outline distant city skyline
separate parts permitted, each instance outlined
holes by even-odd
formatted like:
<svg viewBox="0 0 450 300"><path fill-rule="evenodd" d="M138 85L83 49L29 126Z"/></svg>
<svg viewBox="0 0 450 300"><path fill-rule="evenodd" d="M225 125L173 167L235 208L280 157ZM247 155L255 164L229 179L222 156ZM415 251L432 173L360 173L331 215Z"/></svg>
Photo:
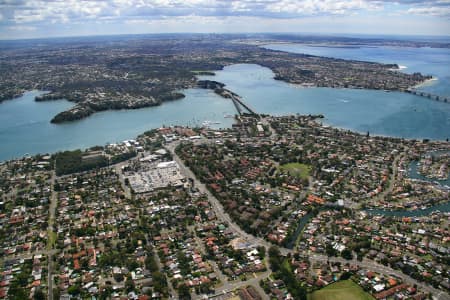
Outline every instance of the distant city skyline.
<svg viewBox="0 0 450 300"><path fill-rule="evenodd" d="M40 38L46 37L97 35L192 32L197 33L284 32L328 34L432 35L450 36L450 0L432 0L428 1L408 0L397 1L387 0L349 0L345 1L315 0L241 0L237 1L221 0L48 0L0 0L0 39Z"/></svg>

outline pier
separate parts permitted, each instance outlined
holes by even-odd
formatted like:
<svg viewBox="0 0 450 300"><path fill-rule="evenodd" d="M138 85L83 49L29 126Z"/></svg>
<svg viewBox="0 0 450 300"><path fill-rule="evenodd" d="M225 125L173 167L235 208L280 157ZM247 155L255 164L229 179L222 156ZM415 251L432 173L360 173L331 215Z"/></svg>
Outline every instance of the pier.
<svg viewBox="0 0 450 300"><path fill-rule="evenodd" d="M450 97L436 95L434 94L422 91L412 88L408 89L406 89L405 92L408 93L419 96L431 99L432 100L433 100L441 102L450 103Z"/></svg>

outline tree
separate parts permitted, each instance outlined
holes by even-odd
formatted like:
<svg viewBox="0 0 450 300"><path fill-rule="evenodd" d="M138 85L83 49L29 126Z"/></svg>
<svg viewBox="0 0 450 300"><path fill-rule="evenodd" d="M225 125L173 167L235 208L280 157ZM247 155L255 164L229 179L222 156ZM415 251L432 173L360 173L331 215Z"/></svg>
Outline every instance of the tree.
<svg viewBox="0 0 450 300"><path fill-rule="evenodd" d="M79 294L81 290L79 285L73 285L69 287L67 291L70 295L77 295Z"/></svg>
<svg viewBox="0 0 450 300"><path fill-rule="evenodd" d="M38 290L37 288L34 294L34 300L45 300L45 296L43 292L39 287Z"/></svg>
<svg viewBox="0 0 450 300"><path fill-rule="evenodd" d="M26 299L28 298L28 295L23 287L17 286L19 285L13 284L15 285L11 285L9 290L8 291L8 298L11 299L17 300Z"/></svg>
<svg viewBox="0 0 450 300"><path fill-rule="evenodd" d="M280 257L281 255L279 248L276 246L272 246L270 247L268 252L270 257Z"/></svg>
<svg viewBox="0 0 450 300"><path fill-rule="evenodd" d="M190 294L190 290L188 286L187 287L184 283L179 285L177 290L178 292L179 299L188 300L192 299L191 298Z"/></svg>
<svg viewBox="0 0 450 300"><path fill-rule="evenodd" d="M326 247L326 253L328 257L336 256L337 252L333 247L331 244L327 244Z"/></svg>
<svg viewBox="0 0 450 300"><path fill-rule="evenodd" d="M346 280L350 278L352 274L349 272L345 272L340 276L340 280Z"/></svg>
<svg viewBox="0 0 450 300"><path fill-rule="evenodd" d="M123 274L119 273L117 273L113 275L114 280L117 282L121 282L125 279L124 278Z"/></svg>
<svg viewBox="0 0 450 300"><path fill-rule="evenodd" d="M167 283L165 275L158 271L152 273L153 283L154 281L154 287L155 291L163 293L167 285Z"/></svg>
<svg viewBox="0 0 450 300"><path fill-rule="evenodd" d="M132 277L127 277L127 279L125 283L125 289L127 293L132 292L130 291L134 291L135 287L134 281L130 278Z"/></svg>
<svg viewBox="0 0 450 300"><path fill-rule="evenodd" d="M257 248L258 252L258 256L259 256L261 260L265 258L266 252L266 248L263 246L258 246Z"/></svg>
<svg viewBox="0 0 450 300"><path fill-rule="evenodd" d="M364 255L364 253L362 252L358 252L357 255L357 260L359 261L363 261Z"/></svg>
<svg viewBox="0 0 450 300"><path fill-rule="evenodd" d="M60 291L58 287L54 287L56 288L53 288L53 298L55 299L59 299L60 297Z"/></svg>
<svg viewBox="0 0 450 300"><path fill-rule="evenodd" d="M109 285L108 285L103 289L102 289L99 295L99 299L103 300L110 299L111 297L112 291L113 291L111 286Z"/></svg>
<svg viewBox="0 0 450 300"><path fill-rule="evenodd" d="M56 181L54 185L54 191L61 191L61 185Z"/></svg>
<svg viewBox="0 0 450 300"><path fill-rule="evenodd" d="M351 260L353 257L351 250L348 249L344 249L341 254L341 255L344 259Z"/></svg>
<svg viewBox="0 0 450 300"><path fill-rule="evenodd" d="M282 263L282 260L280 252L278 247L274 246L271 246L269 249L269 260L270 266L273 272L276 272L281 269L280 268Z"/></svg>

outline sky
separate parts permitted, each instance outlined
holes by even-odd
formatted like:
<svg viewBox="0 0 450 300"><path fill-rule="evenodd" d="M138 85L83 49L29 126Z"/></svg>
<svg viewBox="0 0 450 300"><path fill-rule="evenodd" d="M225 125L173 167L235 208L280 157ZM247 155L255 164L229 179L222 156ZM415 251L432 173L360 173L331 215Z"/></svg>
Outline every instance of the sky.
<svg viewBox="0 0 450 300"><path fill-rule="evenodd" d="M42 38L49 37L122 34L165 33L193 32L198 33L229 33L276 32L299 33L338 34L414 35L431 35L450 36L450 0L397 0L236 0L52 0L0 0L0 39Z"/></svg>

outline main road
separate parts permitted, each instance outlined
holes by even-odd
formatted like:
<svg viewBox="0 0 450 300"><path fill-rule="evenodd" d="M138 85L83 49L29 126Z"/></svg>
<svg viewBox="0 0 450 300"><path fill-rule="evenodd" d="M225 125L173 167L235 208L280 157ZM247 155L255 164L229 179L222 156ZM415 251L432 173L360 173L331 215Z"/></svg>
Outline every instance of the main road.
<svg viewBox="0 0 450 300"><path fill-rule="evenodd" d="M261 238L256 237L247 233L240 228L237 224L232 221L230 216L226 213L224 211L223 207L220 203L215 196L213 196L203 183L198 180L194 173L188 168L175 152L175 148L179 145L179 142L173 142L167 146L166 144L166 149L171 152L173 158L178 164L182 173L188 177L192 178L194 180L195 186L199 191L201 193L206 195L214 210L218 218L228 225L231 229L241 237L245 239L246 241L255 245L262 245L268 248L273 245ZM288 252L283 251L282 254L287 254Z"/></svg>
<svg viewBox="0 0 450 300"><path fill-rule="evenodd" d="M57 252L51 249L55 246L54 245L55 241L53 229L55 220L55 214L57 207L57 192L55 191L56 171L56 160L54 168L52 173L51 184L51 196L49 208L48 234L47 255L48 267L47 265L48 274L47 278L48 298L49 300L53 300L53 255Z"/></svg>
<svg viewBox="0 0 450 300"><path fill-rule="evenodd" d="M269 248L274 245L261 238L256 237L245 232L238 226L224 210L222 205L217 199L206 187L184 163L175 152L176 147L180 144L179 140L166 145L166 149L172 154L174 160L178 163L180 170L184 175L193 179L196 187L200 192L206 195L214 210L217 217L229 226L232 230L251 244L262 246ZM328 257L323 255L311 254L308 259L313 262L339 262L343 264L350 263L360 266L360 267L380 273L389 275L392 274L408 283L417 285L422 290L431 293L434 299L439 300L450 300L450 295L444 291L439 290L422 282L417 281L401 272L386 266L379 264L372 260L364 259L360 262L355 260L351 261L336 257ZM259 280L268 276L259 276L250 280L227 286L223 291L231 291L238 288L249 285L258 285ZM295 251L283 247L279 247L281 255L291 254ZM203 139L195 142L196 143L207 142Z"/></svg>

